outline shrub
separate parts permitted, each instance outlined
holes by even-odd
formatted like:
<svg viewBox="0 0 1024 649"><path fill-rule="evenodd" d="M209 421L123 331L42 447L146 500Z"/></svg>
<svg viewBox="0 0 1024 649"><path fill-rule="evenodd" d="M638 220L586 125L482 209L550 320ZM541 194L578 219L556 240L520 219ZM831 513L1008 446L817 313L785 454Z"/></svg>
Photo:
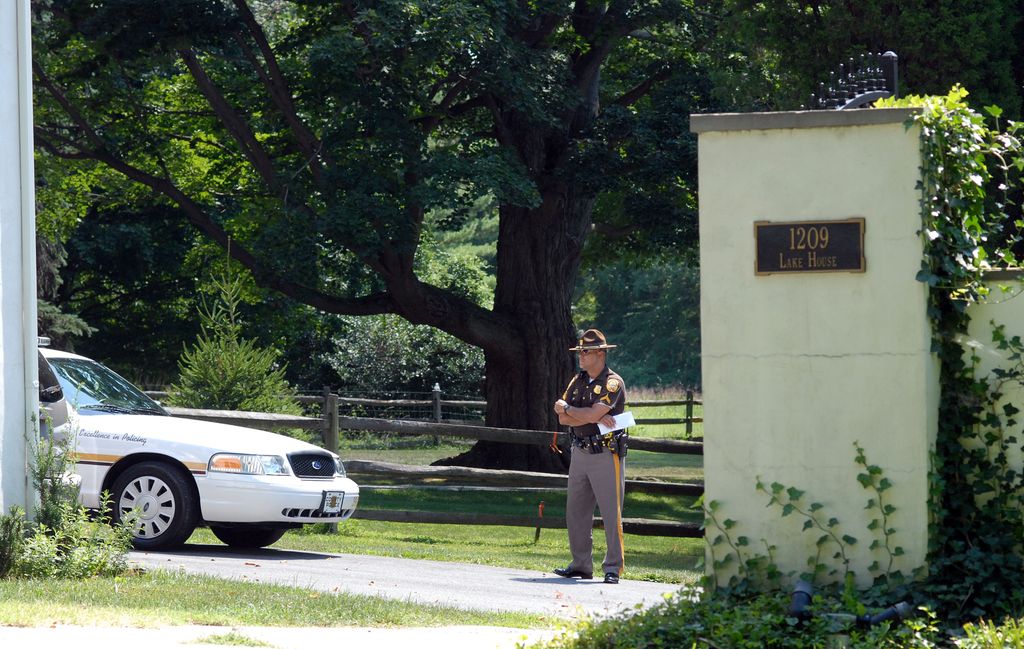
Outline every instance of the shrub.
<svg viewBox="0 0 1024 649"><path fill-rule="evenodd" d="M349 327L347 334L336 340L337 352L328 359L347 389L376 393L429 392L435 383L439 384L446 395L479 396L482 392L484 369L483 351L434 328L422 325L414 325L394 314L344 319Z"/></svg>
<svg viewBox="0 0 1024 649"><path fill-rule="evenodd" d="M1007 649L1024 647L1024 622L1010 618L1006 620L1001 626L989 621L980 621L976 624L970 623L964 626L966 638L958 642L959 649L999 649L1003 648Z"/></svg>
<svg viewBox="0 0 1024 649"><path fill-rule="evenodd" d="M24 541L25 525L24 511L14 505L8 514L0 516L0 579L6 578L12 572L21 553Z"/></svg>
<svg viewBox="0 0 1024 649"><path fill-rule="evenodd" d="M699 591L683 589L662 602L642 611L626 611L614 616L587 620L543 645L555 649L632 649L637 647L682 649L715 647L735 649L762 649L766 647L793 649L836 646L852 649L874 649L880 647L937 647L943 638L930 616L923 616L892 625L884 623L869 629L857 629L839 615L817 615L803 622L787 615L790 599L787 593L771 593L748 596L718 592L702 598ZM841 599L835 594L814 597L813 610L823 614L835 613L843 610Z"/></svg>
<svg viewBox="0 0 1024 649"><path fill-rule="evenodd" d="M75 438L71 435L59 440L43 435L36 444L29 470L32 483L39 495L39 503L35 509L35 522L51 529L60 529L63 525L63 520L73 504L77 503L79 488L77 477L73 475L72 450Z"/></svg>
<svg viewBox="0 0 1024 649"><path fill-rule="evenodd" d="M80 579L98 576L115 576L127 571L127 553L130 548L132 535L130 525L123 521L115 526L110 526L107 519L96 522L90 521L86 510L80 506L66 502L61 504L60 527L52 528L37 523L32 534L24 542L14 565L14 575L26 578L47 578Z"/></svg>
<svg viewBox="0 0 1024 649"><path fill-rule="evenodd" d="M35 510L35 522L26 524L23 510L12 508L11 513L0 518L0 577L81 579L96 576L111 576L121 574L127 570L127 553L131 545L133 518L128 517L112 527L108 517L102 515L98 521L91 521L87 510L78 503L79 479L72 472L75 431L69 430L62 436L41 436L35 444L28 472L39 496L39 503ZM103 502L102 512L109 511L108 503Z"/></svg>

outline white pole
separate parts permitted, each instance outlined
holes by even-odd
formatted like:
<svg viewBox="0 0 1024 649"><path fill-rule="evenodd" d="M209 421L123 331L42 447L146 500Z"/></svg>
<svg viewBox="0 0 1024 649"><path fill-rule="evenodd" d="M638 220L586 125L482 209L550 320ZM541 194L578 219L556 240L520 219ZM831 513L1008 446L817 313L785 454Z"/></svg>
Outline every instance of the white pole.
<svg viewBox="0 0 1024 649"><path fill-rule="evenodd" d="M32 97L31 23L30 0L19 0L17 10L18 50L18 67L20 171L20 199L22 247L22 315L24 367L25 372L24 389L26 409L25 429L28 433L25 446L24 505L26 511L31 512L35 499L29 481L28 465L31 448L35 445L38 428L30 419L39 412L38 389L36 266L36 240L34 188L34 151Z"/></svg>

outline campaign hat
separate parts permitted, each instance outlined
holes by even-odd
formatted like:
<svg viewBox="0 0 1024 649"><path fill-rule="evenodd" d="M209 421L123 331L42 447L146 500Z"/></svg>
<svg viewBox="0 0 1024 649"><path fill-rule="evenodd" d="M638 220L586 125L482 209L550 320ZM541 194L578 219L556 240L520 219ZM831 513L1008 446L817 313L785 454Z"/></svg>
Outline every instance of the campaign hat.
<svg viewBox="0 0 1024 649"><path fill-rule="evenodd" d="M600 330L592 328L585 331L580 335L577 346L569 349L569 351L598 350L614 348L618 346L613 344L608 344L605 336Z"/></svg>

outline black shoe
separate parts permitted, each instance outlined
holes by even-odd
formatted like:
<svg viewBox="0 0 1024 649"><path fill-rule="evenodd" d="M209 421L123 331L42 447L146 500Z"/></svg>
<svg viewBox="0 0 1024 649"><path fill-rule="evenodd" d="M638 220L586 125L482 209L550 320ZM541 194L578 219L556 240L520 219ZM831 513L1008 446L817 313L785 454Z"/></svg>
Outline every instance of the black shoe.
<svg viewBox="0 0 1024 649"><path fill-rule="evenodd" d="M612 572L606 572L604 578L604 583L609 584L619 584L619 577L616 573Z"/></svg>
<svg viewBox="0 0 1024 649"><path fill-rule="evenodd" d="M566 578L571 578L592 579L593 576L591 572L584 572L580 570L572 569L568 567L564 568L557 568L553 570L554 574Z"/></svg>

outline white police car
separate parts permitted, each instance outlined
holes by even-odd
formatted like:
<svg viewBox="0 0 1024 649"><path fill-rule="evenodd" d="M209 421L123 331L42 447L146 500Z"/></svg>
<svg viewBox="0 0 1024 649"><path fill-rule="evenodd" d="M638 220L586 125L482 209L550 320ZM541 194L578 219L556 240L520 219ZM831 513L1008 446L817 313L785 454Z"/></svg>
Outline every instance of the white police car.
<svg viewBox="0 0 1024 649"><path fill-rule="evenodd" d="M180 546L200 523L208 525L217 538L231 546L254 548L274 544L288 529L315 522L335 523L349 518L357 507L359 488L346 474L340 458L322 448L281 435L242 427L174 417L121 376L89 358L41 347L39 352L61 386L69 414L65 429L75 437L76 471L81 477L80 500L86 508L100 509L104 492L109 492L115 521L135 511L138 518L133 543L137 549L162 550Z"/></svg>

